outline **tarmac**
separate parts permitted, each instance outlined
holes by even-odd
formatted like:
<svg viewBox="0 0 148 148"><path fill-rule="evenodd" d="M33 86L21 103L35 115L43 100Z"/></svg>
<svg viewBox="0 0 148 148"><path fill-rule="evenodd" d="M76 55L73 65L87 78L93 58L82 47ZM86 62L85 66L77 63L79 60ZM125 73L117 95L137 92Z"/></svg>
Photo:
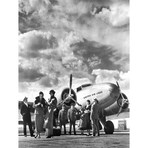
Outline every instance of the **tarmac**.
<svg viewBox="0 0 148 148"><path fill-rule="evenodd" d="M107 135L103 132L101 132L100 137L95 137L84 135L79 134L81 133L77 133L77 135L65 135L57 136L50 138L46 138L46 137L43 132L41 135L41 138L38 138L30 137L29 132L27 137L24 137L22 134L18 136L19 143L18 144L19 148L129 148L129 132L115 132L115 133L111 135Z"/></svg>

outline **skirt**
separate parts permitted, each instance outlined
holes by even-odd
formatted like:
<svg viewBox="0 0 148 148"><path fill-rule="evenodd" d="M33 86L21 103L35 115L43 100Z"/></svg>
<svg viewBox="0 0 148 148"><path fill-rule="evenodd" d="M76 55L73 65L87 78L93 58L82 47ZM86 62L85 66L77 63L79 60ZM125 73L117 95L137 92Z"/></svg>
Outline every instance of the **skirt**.
<svg viewBox="0 0 148 148"><path fill-rule="evenodd" d="M43 115L37 114L35 116L35 131L40 133L41 132L45 131L44 130L43 125L44 127L44 119Z"/></svg>

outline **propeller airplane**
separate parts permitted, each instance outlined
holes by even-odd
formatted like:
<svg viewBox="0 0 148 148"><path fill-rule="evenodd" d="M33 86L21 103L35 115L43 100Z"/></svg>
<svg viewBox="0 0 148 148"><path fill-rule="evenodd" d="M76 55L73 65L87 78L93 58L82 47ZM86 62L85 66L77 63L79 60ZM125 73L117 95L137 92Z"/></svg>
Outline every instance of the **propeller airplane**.
<svg viewBox="0 0 148 148"><path fill-rule="evenodd" d="M115 83L117 84L110 83L90 84L84 84L80 86L75 89L72 89L72 74L70 74L70 79L69 88L64 88L61 94L61 96L58 100L58 104L56 108L61 109L61 107L64 103L69 109L71 105L73 102L78 110L85 107L86 105L86 100L90 100L91 104L92 104L95 98L97 99L100 105L102 111L99 115L99 118L104 127L104 130L106 134L113 134L114 130L114 126L113 122L109 120L107 122L106 119L107 117L113 115L117 115L117 118L121 113L126 112L127 112L129 104L129 101L127 97L124 93L122 93L118 82ZM20 107L21 101L19 101L19 109ZM79 119L79 118L80 117L76 118Z"/></svg>

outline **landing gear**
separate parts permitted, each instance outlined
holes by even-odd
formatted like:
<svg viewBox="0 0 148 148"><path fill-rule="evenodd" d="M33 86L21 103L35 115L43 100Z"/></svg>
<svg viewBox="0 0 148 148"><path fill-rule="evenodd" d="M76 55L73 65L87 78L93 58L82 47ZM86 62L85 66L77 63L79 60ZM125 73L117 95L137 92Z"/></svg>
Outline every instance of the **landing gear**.
<svg viewBox="0 0 148 148"><path fill-rule="evenodd" d="M105 125L104 130L106 135L107 134L113 134L114 130L114 126L113 122L111 122L110 120L106 122Z"/></svg>

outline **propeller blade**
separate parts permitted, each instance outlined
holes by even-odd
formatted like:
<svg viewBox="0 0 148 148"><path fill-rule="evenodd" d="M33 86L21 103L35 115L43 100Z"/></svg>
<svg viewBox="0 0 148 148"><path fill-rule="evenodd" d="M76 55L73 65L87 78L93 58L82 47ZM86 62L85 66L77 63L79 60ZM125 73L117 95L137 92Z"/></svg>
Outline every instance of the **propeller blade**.
<svg viewBox="0 0 148 148"><path fill-rule="evenodd" d="M129 103L128 98L127 100L126 96L124 96L121 92L120 95L122 99L121 105L117 115L118 116L122 111L123 110L127 107L128 107Z"/></svg>
<svg viewBox="0 0 148 148"><path fill-rule="evenodd" d="M72 83L72 74L70 74L70 82L69 93L69 97L71 95Z"/></svg>
<svg viewBox="0 0 148 148"><path fill-rule="evenodd" d="M72 86L72 74L70 74L70 89Z"/></svg>
<svg viewBox="0 0 148 148"><path fill-rule="evenodd" d="M121 106L118 112L117 117L118 117L122 110L122 108Z"/></svg>
<svg viewBox="0 0 148 148"><path fill-rule="evenodd" d="M64 104L65 101L69 99L73 100L74 102L80 106L83 106L77 102L73 97L73 94L71 94L72 88L72 74L70 74L70 79L69 92L68 96L60 103L63 104Z"/></svg>
<svg viewBox="0 0 148 148"><path fill-rule="evenodd" d="M119 83L116 81L116 83L119 89L120 89Z"/></svg>
<svg viewBox="0 0 148 148"><path fill-rule="evenodd" d="M122 93L118 82L116 80L116 83L119 89L122 100L122 103L117 115L117 116L121 113L124 103L128 100L125 99Z"/></svg>

